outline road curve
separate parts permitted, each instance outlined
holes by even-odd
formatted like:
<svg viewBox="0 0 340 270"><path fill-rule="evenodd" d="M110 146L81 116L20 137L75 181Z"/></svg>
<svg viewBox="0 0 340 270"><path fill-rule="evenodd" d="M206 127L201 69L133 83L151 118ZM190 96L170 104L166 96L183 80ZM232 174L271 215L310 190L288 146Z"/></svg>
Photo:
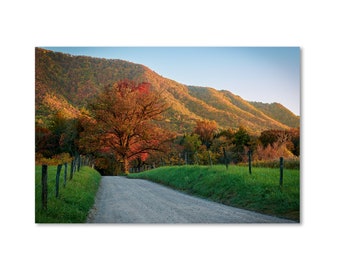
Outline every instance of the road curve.
<svg viewBox="0 0 340 270"><path fill-rule="evenodd" d="M154 223L169 224L180 223L178 224L193 223L207 223L211 224L216 223L295 223L292 221L278 218L228 206L188 195L149 181L138 179L129 179L124 177L112 176L104 176L101 180L100 186L97 193L95 203L88 216L87 223L137 223L152 224Z"/></svg>

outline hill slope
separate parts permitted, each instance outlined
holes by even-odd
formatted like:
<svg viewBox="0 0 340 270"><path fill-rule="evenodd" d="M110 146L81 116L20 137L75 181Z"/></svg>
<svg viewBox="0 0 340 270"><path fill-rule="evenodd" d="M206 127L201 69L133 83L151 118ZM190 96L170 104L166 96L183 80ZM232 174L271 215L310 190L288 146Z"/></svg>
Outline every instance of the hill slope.
<svg viewBox="0 0 340 270"><path fill-rule="evenodd" d="M216 120L220 128L236 128L240 126L246 127L250 132L257 133L267 129L285 129L296 126L300 119L280 104L273 106L260 105L253 102L248 102L228 91L221 91L211 88L184 85L170 79L164 78L148 68L142 65L120 60L105 59L82 56L73 56L66 54L58 53L36 47L36 76L35 80L36 102L36 118L42 122L47 121L52 112L63 109L69 117L78 116L80 108L86 106L87 102L102 90L104 86L115 81L126 79L142 82L149 82L155 88L161 91L163 96L171 103L171 109L165 114L165 121L159 123L162 127L182 133L190 132L198 119Z"/></svg>
<svg viewBox="0 0 340 270"><path fill-rule="evenodd" d="M299 127L300 125L300 117L296 116L284 106L278 103L271 103L271 104L259 102L248 102L251 104L259 110L266 114L272 118L275 119L280 122L291 127Z"/></svg>

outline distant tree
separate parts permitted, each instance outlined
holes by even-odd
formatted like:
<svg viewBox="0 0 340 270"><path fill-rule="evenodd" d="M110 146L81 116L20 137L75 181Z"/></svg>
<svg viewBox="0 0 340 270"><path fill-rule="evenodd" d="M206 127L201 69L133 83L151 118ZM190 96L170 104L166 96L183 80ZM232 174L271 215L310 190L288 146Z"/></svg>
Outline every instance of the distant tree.
<svg viewBox="0 0 340 270"><path fill-rule="evenodd" d="M205 145L207 149L209 149L216 134L218 129L217 124L215 121L205 120L198 120L197 122L196 120L196 125L194 129L194 133L198 135L203 145Z"/></svg>
<svg viewBox="0 0 340 270"><path fill-rule="evenodd" d="M184 147L184 151L193 153L197 151L199 151L198 150L202 144L201 140L200 139L198 134L194 134L190 135L186 135L184 138L182 143Z"/></svg>
<svg viewBox="0 0 340 270"><path fill-rule="evenodd" d="M210 148L210 150L213 154L214 152L218 163L223 164L225 163L225 154L227 154L229 159L231 160L231 151L234 145L232 143L229 137L225 136L220 136L215 139L214 139L212 144Z"/></svg>
<svg viewBox="0 0 340 270"><path fill-rule="evenodd" d="M235 133L234 136L234 144L238 147L242 147L243 150L243 146L249 146L250 139L250 135L249 134L245 128L241 126Z"/></svg>
<svg viewBox="0 0 340 270"><path fill-rule="evenodd" d="M300 132L299 128L295 128L297 129L283 130L267 130L263 131L259 137L259 140L264 148L268 147L269 146L273 147L275 143L276 147L280 146L284 146L285 148L296 156L300 156Z"/></svg>
<svg viewBox="0 0 340 270"><path fill-rule="evenodd" d="M244 127L240 126L238 130L236 131L234 135L233 142L234 145L232 149L233 154L234 158L233 158L235 162L239 162L242 161L245 153L245 148L250 149L251 143L251 138L248 132Z"/></svg>
<svg viewBox="0 0 340 270"><path fill-rule="evenodd" d="M272 145L276 142L279 144L283 144L291 140L292 135L290 131L286 130L266 130L262 132L259 138L260 141L264 147L268 146L268 144Z"/></svg>
<svg viewBox="0 0 340 270"><path fill-rule="evenodd" d="M218 132L216 135L217 138L224 137L225 137L226 140L231 141L233 139L235 132L235 131L230 128L229 129L225 129Z"/></svg>
<svg viewBox="0 0 340 270"><path fill-rule="evenodd" d="M261 143L264 147L267 147L269 144L272 145L278 140L278 136L277 131L273 130L266 130L262 132L259 138L259 139Z"/></svg>
<svg viewBox="0 0 340 270"><path fill-rule="evenodd" d="M58 144L58 138L47 128L36 125L35 130L35 153L47 158L49 158L56 154L57 154Z"/></svg>
<svg viewBox="0 0 340 270"><path fill-rule="evenodd" d="M51 124L49 128L58 141L58 145L56 151L58 153L68 153L73 156L74 156L79 152L77 144L79 137L79 133L80 129L79 120L75 118L70 118L66 116L61 112L59 110L52 118Z"/></svg>
<svg viewBox="0 0 340 270"><path fill-rule="evenodd" d="M300 156L300 128L296 128L298 129L292 129L291 132L292 133L291 142L292 142L294 146L294 150L293 148L292 153L296 156Z"/></svg>
<svg viewBox="0 0 340 270"><path fill-rule="evenodd" d="M294 156L292 152L287 149L290 147L287 147L287 143L281 144L277 143L279 142L274 142L273 145L269 144L265 147L264 146L260 144L258 145L254 154L254 160L277 160L281 157L283 157L287 159L293 158Z"/></svg>
<svg viewBox="0 0 340 270"><path fill-rule="evenodd" d="M168 106L165 100L161 99L159 93L150 89L150 84L144 83L137 84L134 82L126 80L120 81L108 86L94 99L89 108L94 118L89 120L82 135L81 144L86 148L92 148L91 151L111 152L115 155L115 159L122 163L124 174L129 172L130 161L135 159L146 153L162 150L163 143L169 139L172 135L156 127L153 121L160 120L163 112L167 110Z"/></svg>
<svg viewBox="0 0 340 270"><path fill-rule="evenodd" d="M78 120L76 119L69 118L64 115L59 111L52 115L47 126L42 125L39 121L36 124L35 131L36 135L35 140L36 152L47 158L63 153L67 153L74 156L77 151L77 147L76 143L78 138Z"/></svg>

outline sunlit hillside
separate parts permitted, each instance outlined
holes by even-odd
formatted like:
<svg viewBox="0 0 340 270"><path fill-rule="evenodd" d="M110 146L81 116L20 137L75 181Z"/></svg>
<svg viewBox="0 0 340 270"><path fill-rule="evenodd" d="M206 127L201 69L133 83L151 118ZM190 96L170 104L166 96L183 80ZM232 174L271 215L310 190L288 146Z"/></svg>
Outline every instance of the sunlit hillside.
<svg viewBox="0 0 340 270"><path fill-rule="evenodd" d="M87 103L99 93L106 85L122 79L127 79L139 82L149 82L153 89L158 89L171 106L164 116L164 120L159 125L170 130L182 133L191 131L197 119L215 120L221 129L236 128L243 125L251 132L258 134L262 131L269 129L286 129L299 126L299 118L279 103L269 104L260 103L261 96L257 97L259 102L248 102L240 97L228 91L221 91L211 88L185 85L159 75L145 66L121 60L106 59L81 56L73 56L36 48L36 117L40 123L45 123L54 112L62 109L65 115L70 117L78 115L81 108L86 108Z"/></svg>

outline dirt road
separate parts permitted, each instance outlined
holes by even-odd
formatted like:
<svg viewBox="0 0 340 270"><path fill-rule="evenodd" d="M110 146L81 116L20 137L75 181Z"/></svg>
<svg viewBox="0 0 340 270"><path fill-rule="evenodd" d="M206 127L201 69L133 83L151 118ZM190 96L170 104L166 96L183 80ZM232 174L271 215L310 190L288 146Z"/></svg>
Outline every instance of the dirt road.
<svg viewBox="0 0 340 270"><path fill-rule="evenodd" d="M260 214L253 212L227 206L184 194L161 185L144 180L138 179L130 179L123 177L104 176L102 179L96 198L95 204L88 217L88 223L178 223L265 223L291 223L292 221Z"/></svg>

